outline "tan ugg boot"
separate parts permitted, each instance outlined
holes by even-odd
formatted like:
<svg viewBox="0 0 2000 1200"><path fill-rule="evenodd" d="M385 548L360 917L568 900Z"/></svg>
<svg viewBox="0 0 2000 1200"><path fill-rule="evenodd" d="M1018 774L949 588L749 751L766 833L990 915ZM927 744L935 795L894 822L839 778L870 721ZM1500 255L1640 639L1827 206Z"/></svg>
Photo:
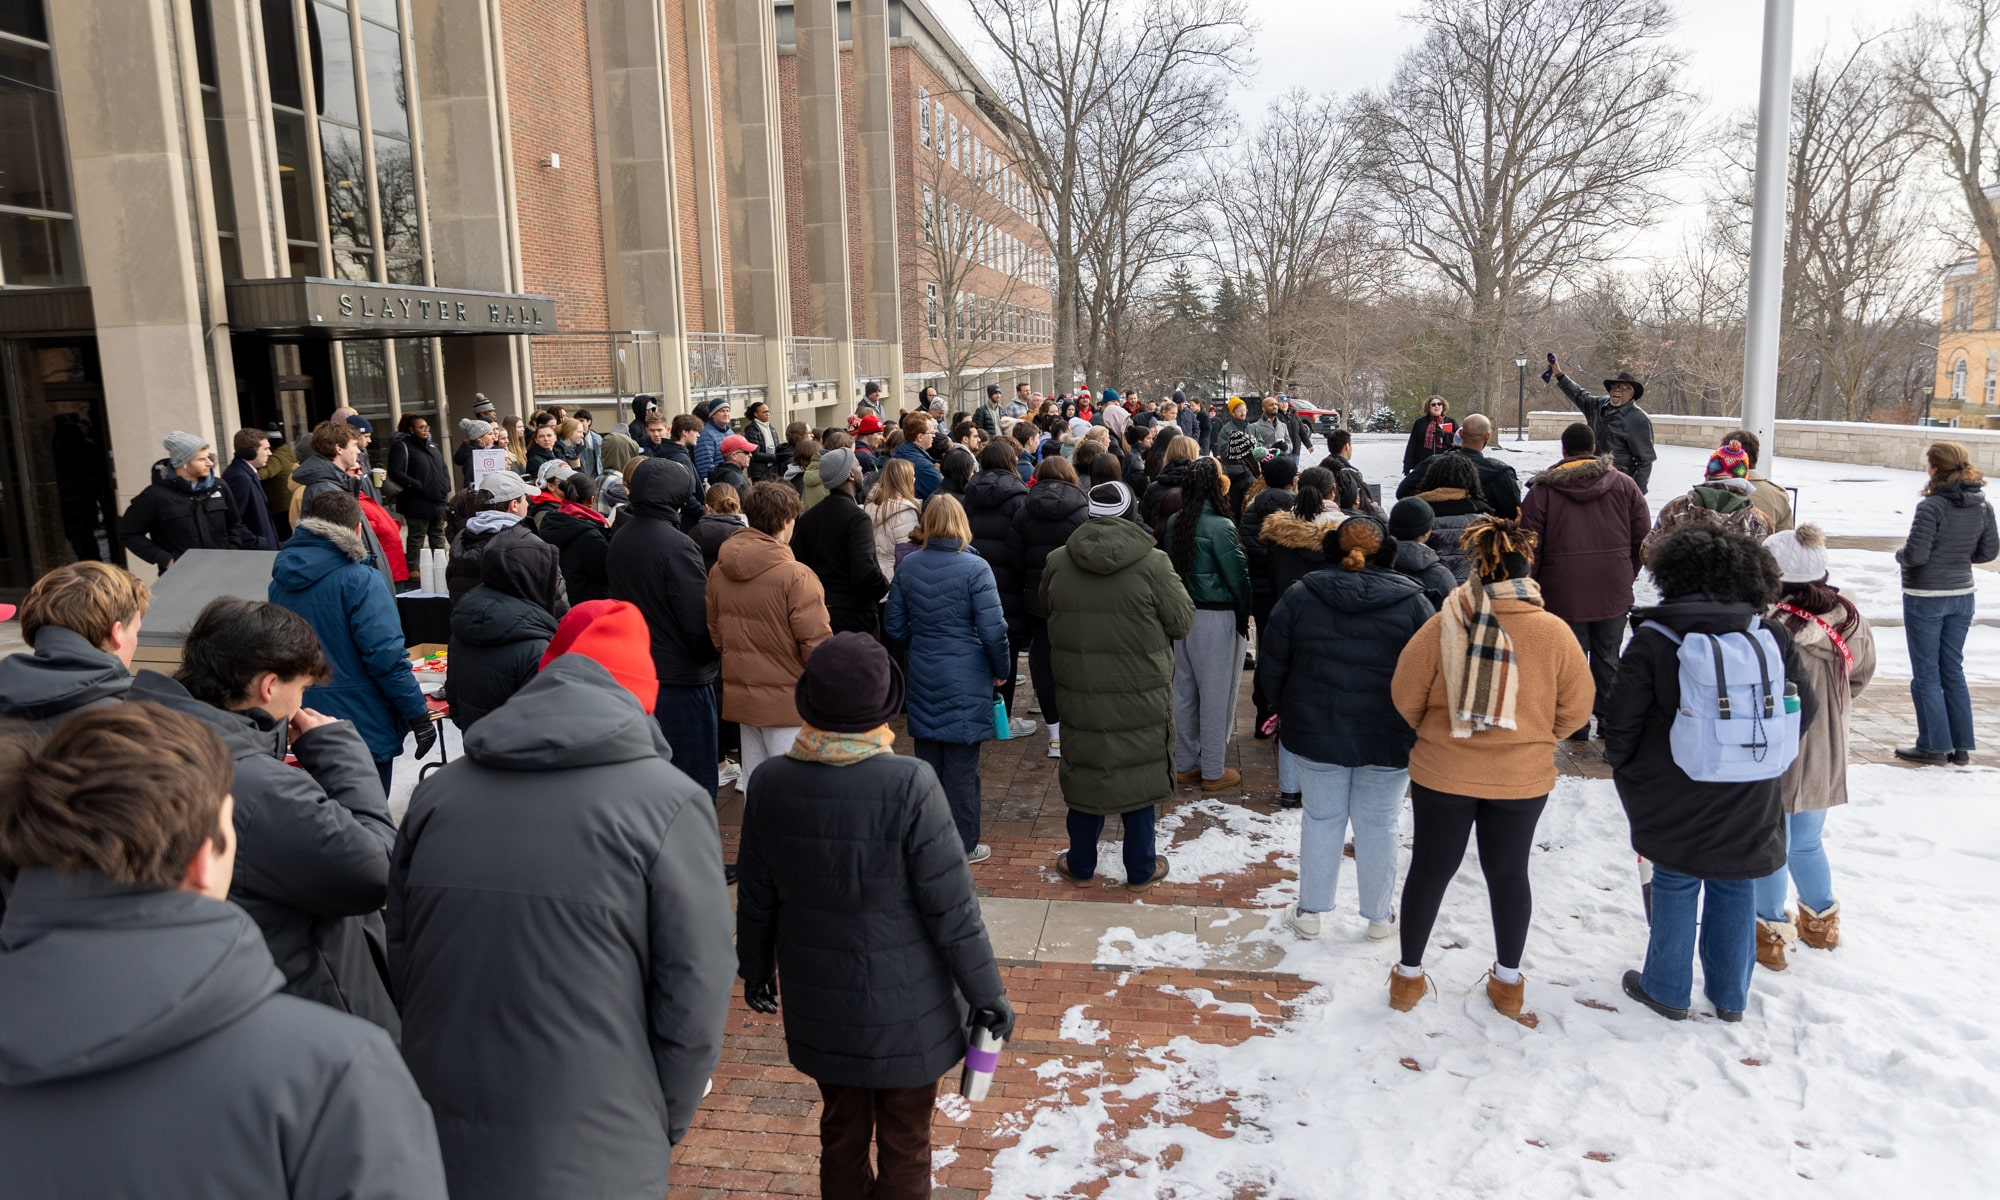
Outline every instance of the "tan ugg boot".
<svg viewBox="0 0 2000 1200"><path fill-rule="evenodd" d="M1816 912L1800 902L1795 916L1800 940L1809 947L1827 950L1836 949L1839 943L1839 903L1835 902L1823 912Z"/></svg>
<svg viewBox="0 0 2000 1200"><path fill-rule="evenodd" d="M1412 1010L1431 987L1426 973L1415 977L1408 977L1392 967L1389 982L1389 1001L1394 1010L1406 1012Z"/></svg>
<svg viewBox="0 0 2000 1200"><path fill-rule="evenodd" d="M1524 1012L1525 984L1524 977L1511 984L1500 981L1490 969L1485 980L1488 998L1500 1014L1532 1028L1538 1026L1538 1017L1530 1012Z"/></svg>
<svg viewBox="0 0 2000 1200"><path fill-rule="evenodd" d="M1790 922L1772 922L1759 918L1757 922L1757 962L1766 968L1775 971L1784 971L1788 965L1786 954L1788 943L1797 937L1797 929Z"/></svg>

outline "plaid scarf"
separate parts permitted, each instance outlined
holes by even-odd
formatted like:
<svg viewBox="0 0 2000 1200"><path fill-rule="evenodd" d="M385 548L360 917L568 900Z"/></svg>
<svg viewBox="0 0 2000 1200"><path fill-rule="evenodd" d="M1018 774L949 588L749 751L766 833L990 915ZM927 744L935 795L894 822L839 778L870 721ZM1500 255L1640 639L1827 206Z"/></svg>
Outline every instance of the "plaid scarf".
<svg viewBox="0 0 2000 1200"><path fill-rule="evenodd" d="M1519 682L1512 643L1493 609L1493 600L1500 598L1522 599L1540 607L1543 599L1533 578L1512 579L1481 585L1475 577L1451 593L1441 614L1440 649L1453 738L1466 738L1486 729L1515 729Z"/></svg>
<svg viewBox="0 0 2000 1200"><path fill-rule="evenodd" d="M886 725L862 733L842 733L823 731L808 725L802 728L786 756L796 760L838 766L851 765L893 750L894 733Z"/></svg>

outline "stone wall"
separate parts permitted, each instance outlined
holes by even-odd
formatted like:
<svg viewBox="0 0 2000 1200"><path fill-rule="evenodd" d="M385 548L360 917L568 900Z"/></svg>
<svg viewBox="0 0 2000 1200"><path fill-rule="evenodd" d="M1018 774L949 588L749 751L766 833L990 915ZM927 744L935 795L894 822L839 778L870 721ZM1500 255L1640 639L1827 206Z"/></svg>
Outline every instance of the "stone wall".
<svg viewBox="0 0 2000 1200"><path fill-rule="evenodd" d="M1909 426L1862 423L1780 420L1778 424L1776 453L1780 456L1924 471L1924 452L1934 441L1949 440L1967 445L1974 463L1988 475L2000 473L2000 431L1965 428ZM1655 415L1651 416L1656 443L1707 448L1717 446L1722 436L1740 425L1734 418ZM1529 435L1536 440L1557 441L1562 429L1579 418L1574 411L1552 412L1530 412Z"/></svg>

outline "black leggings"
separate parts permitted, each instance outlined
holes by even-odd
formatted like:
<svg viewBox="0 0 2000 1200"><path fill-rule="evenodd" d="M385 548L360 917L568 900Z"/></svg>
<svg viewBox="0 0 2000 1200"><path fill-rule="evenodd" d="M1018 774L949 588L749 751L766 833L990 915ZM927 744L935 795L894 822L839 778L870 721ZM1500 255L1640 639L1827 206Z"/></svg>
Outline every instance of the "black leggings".
<svg viewBox="0 0 2000 1200"><path fill-rule="evenodd" d="M1028 653L1029 676L1040 704L1044 721L1049 724L1059 724L1061 719L1057 702L1051 662L1051 648L1045 619L1028 616L1027 621L1029 634Z"/></svg>
<svg viewBox="0 0 2000 1200"><path fill-rule="evenodd" d="M1481 871L1487 883L1498 965L1512 969L1519 967L1532 914L1529 859L1537 824L1548 797L1519 800L1489 800L1438 792L1413 783L1414 850L1402 898L1401 931L1402 963L1409 968L1420 966L1443 898L1464 857L1468 834L1476 830Z"/></svg>

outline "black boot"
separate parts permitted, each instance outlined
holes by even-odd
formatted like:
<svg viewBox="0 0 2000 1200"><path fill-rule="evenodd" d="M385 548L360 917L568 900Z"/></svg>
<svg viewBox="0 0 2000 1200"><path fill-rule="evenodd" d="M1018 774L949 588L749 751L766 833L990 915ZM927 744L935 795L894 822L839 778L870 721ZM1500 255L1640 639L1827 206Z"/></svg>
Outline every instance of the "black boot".
<svg viewBox="0 0 2000 1200"><path fill-rule="evenodd" d="M1622 977L1623 989L1627 995L1663 1017L1671 1020L1682 1021L1689 1017L1688 1009L1671 1007L1655 1000L1648 995L1643 988L1641 971L1627 970Z"/></svg>

